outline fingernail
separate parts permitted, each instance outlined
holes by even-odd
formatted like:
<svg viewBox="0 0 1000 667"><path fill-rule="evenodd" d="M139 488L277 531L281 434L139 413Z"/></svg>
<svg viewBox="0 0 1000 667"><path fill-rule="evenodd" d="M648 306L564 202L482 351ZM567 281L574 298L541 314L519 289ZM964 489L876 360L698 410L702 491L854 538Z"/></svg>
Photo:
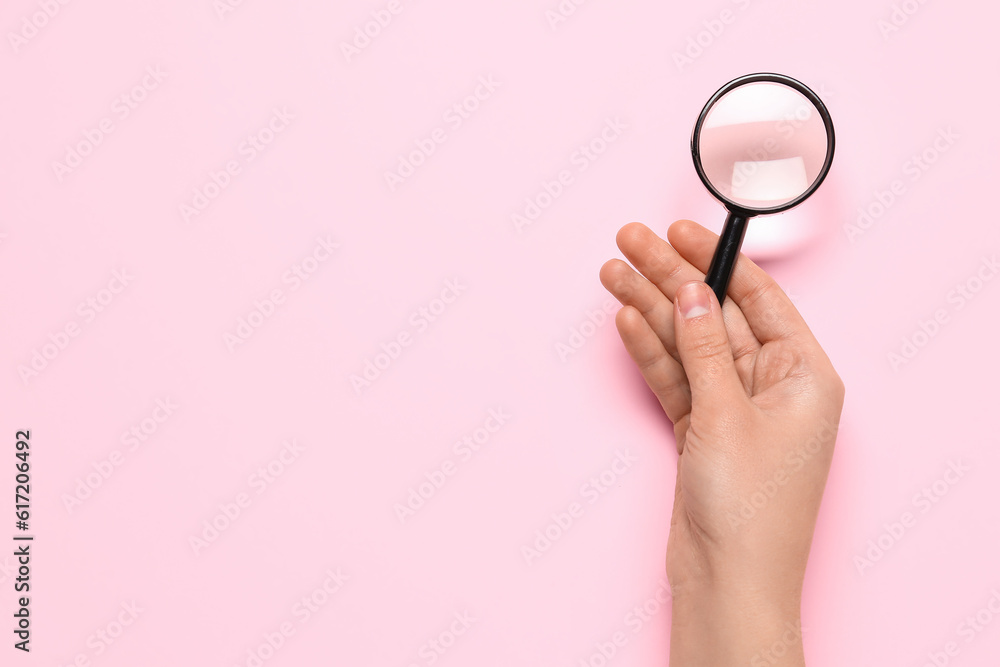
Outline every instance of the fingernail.
<svg viewBox="0 0 1000 667"><path fill-rule="evenodd" d="M677 293L677 299L680 312L683 318L688 319L701 316L710 313L710 303L707 285L699 282L691 282L680 287Z"/></svg>

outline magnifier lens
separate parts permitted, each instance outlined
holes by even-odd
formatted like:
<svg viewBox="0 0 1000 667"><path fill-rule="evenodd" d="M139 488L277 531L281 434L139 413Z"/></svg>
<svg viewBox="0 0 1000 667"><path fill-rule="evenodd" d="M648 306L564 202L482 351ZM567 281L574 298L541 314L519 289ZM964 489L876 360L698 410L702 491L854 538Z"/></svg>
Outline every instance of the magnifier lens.
<svg viewBox="0 0 1000 667"><path fill-rule="evenodd" d="M797 205L817 189L831 167L834 145L833 125L826 108L815 94L802 83L783 75L761 72L736 79L719 90L704 108L695 126L691 144L695 167L706 186L728 209L729 213L706 277L721 304L725 298L729 282L740 251L749 218L784 211Z"/></svg>
<svg viewBox="0 0 1000 667"><path fill-rule="evenodd" d="M785 205L804 195L823 173L829 140L823 118L813 102L798 91L784 84L771 82L753 82L736 87L717 100L705 114L699 137L700 158L705 178L723 200L744 209L761 212Z"/></svg>

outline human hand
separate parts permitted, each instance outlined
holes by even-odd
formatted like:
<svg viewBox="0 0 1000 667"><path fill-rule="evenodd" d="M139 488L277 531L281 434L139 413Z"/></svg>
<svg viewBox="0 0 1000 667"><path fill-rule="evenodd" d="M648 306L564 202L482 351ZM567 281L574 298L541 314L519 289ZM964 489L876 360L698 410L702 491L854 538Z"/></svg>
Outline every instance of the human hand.
<svg viewBox="0 0 1000 667"><path fill-rule="evenodd" d="M801 589L817 516L830 465L844 396L844 385L798 311L774 280L742 254L738 259L723 307L703 280L719 237L691 221L679 221L668 229L669 245L641 223L626 224L618 233L617 244L638 272L620 260L610 260L601 268L601 282L623 305L615 320L623 343L673 424L679 457L666 566L674 597L672 665L747 664L780 643L780 661L759 664L803 664L798 620Z"/></svg>

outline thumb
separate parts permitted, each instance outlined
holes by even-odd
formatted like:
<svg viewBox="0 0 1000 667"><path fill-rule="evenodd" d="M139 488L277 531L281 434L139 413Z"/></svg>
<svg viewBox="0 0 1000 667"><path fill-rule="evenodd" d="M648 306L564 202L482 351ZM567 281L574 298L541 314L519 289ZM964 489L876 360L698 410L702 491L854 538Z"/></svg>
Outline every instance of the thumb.
<svg viewBox="0 0 1000 667"><path fill-rule="evenodd" d="M692 409L696 409L700 403L708 406L731 407L735 401L746 400L746 392L737 372L720 305L714 293L705 282L693 281L684 284L678 289L675 300L675 332L677 349L691 389Z"/></svg>

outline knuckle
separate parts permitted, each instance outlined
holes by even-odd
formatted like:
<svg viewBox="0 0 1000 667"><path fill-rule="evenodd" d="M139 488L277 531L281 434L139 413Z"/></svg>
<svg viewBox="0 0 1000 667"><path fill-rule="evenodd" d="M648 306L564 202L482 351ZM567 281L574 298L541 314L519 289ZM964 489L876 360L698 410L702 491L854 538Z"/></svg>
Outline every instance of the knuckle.
<svg viewBox="0 0 1000 667"><path fill-rule="evenodd" d="M672 374L654 383L649 381L649 377L646 378L651 390L662 401L667 401L679 393L683 394L688 385L685 377L678 374Z"/></svg>
<svg viewBox="0 0 1000 667"><path fill-rule="evenodd" d="M698 360L709 360L715 358L721 357L730 352L730 345L727 339L717 331L711 330L707 331L695 332L688 338L686 347L691 358Z"/></svg>
<svg viewBox="0 0 1000 667"><path fill-rule="evenodd" d="M749 287L741 305L745 308L754 308L762 299L766 302L768 298L773 294L775 289L778 289L777 283L765 275L764 277L759 278L752 283Z"/></svg>
<svg viewBox="0 0 1000 667"><path fill-rule="evenodd" d="M657 256L656 265L660 272L660 276L657 276L658 281L670 281L677 277L683 269L683 265L675 253L669 250Z"/></svg>

